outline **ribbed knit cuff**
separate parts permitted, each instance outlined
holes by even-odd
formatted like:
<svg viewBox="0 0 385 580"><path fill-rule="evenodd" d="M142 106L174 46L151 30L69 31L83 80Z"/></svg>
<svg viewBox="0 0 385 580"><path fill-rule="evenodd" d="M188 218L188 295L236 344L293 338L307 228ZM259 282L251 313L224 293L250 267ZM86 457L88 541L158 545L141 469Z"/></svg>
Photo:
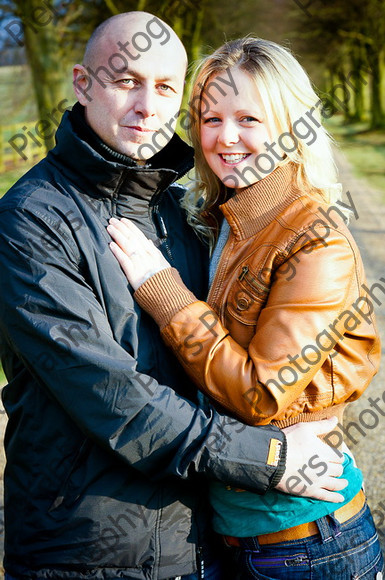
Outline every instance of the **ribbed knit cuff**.
<svg viewBox="0 0 385 580"><path fill-rule="evenodd" d="M184 284L178 272L175 268L166 268L155 274L148 279L138 288L134 294L134 298L141 307L152 316L161 329L168 324L176 313L186 306L197 301L197 299L194 295Z"/></svg>

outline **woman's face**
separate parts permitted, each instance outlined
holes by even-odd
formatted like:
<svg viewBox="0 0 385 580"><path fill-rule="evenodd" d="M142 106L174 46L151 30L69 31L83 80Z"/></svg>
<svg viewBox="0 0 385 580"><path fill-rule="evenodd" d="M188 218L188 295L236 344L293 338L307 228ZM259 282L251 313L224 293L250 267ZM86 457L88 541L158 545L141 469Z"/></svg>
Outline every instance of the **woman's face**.
<svg viewBox="0 0 385 580"><path fill-rule="evenodd" d="M241 188L255 183L268 174L271 163L267 160L266 147L272 144L271 134L262 103L256 84L249 75L238 68L232 68L228 73L233 79L232 86L225 85L221 74L211 77L205 88L201 105L201 147L206 160L212 170L224 184L231 188ZM279 162L279 155L276 151L275 164ZM274 159L274 155L270 152L267 157Z"/></svg>

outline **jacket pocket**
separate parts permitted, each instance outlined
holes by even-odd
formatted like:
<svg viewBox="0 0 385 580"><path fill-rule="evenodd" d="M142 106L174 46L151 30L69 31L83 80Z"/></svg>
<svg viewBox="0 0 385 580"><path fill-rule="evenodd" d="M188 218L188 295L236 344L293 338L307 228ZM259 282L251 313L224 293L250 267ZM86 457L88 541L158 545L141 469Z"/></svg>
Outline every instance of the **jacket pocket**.
<svg viewBox="0 0 385 580"><path fill-rule="evenodd" d="M70 467L60 487L56 497L51 504L48 510L51 514L60 508L64 507L67 508L74 504L81 494L82 484L82 478L79 472L81 466L83 465L91 447L91 441L85 439L78 450Z"/></svg>
<svg viewBox="0 0 385 580"><path fill-rule="evenodd" d="M267 300L269 291L269 287L262 283L254 273L250 269L248 265L242 267L241 273L233 284L228 295L227 302L227 309L231 315L242 323L248 325L255 325L257 321L260 312Z"/></svg>
<svg viewBox="0 0 385 580"><path fill-rule="evenodd" d="M250 270L249 266L243 266L241 271L238 277L232 285L228 294L225 307L225 325L228 329L231 335L242 347L247 348L254 335L257 323L260 313L266 302L269 292L269 287L262 283L254 273Z"/></svg>

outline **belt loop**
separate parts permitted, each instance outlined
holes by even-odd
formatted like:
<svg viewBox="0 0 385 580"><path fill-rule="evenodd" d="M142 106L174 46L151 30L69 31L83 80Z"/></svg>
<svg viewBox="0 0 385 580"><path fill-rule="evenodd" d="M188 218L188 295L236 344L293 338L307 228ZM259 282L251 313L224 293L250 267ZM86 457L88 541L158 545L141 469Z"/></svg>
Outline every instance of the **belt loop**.
<svg viewBox="0 0 385 580"><path fill-rule="evenodd" d="M334 537L333 531L326 516L324 516L314 521L317 525L320 535L321 535L322 543L325 543L330 541L334 539L335 535Z"/></svg>
<svg viewBox="0 0 385 580"><path fill-rule="evenodd" d="M257 536L252 537L240 538L239 537L240 544L244 547L249 550L251 550L254 552L261 552L261 548Z"/></svg>
<svg viewBox="0 0 385 580"><path fill-rule="evenodd" d="M333 534L334 538L336 538L341 535L342 531L341 532L340 525L341 525L337 518L335 516L334 511L333 513L328 515L327 518L329 518L331 521L331 528L333 528Z"/></svg>

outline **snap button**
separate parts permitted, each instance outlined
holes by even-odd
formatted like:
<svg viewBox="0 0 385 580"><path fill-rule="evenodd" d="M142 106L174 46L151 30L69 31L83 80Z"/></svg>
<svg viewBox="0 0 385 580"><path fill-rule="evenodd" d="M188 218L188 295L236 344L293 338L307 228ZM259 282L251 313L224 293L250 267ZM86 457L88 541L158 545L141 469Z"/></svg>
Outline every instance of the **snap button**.
<svg viewBox="0 0 385 580"><path fill-rule="evenodd" d="M250 302L247 298L243 297L239 297L237 301L237 310L243 311L249 308Z"/></svg>

